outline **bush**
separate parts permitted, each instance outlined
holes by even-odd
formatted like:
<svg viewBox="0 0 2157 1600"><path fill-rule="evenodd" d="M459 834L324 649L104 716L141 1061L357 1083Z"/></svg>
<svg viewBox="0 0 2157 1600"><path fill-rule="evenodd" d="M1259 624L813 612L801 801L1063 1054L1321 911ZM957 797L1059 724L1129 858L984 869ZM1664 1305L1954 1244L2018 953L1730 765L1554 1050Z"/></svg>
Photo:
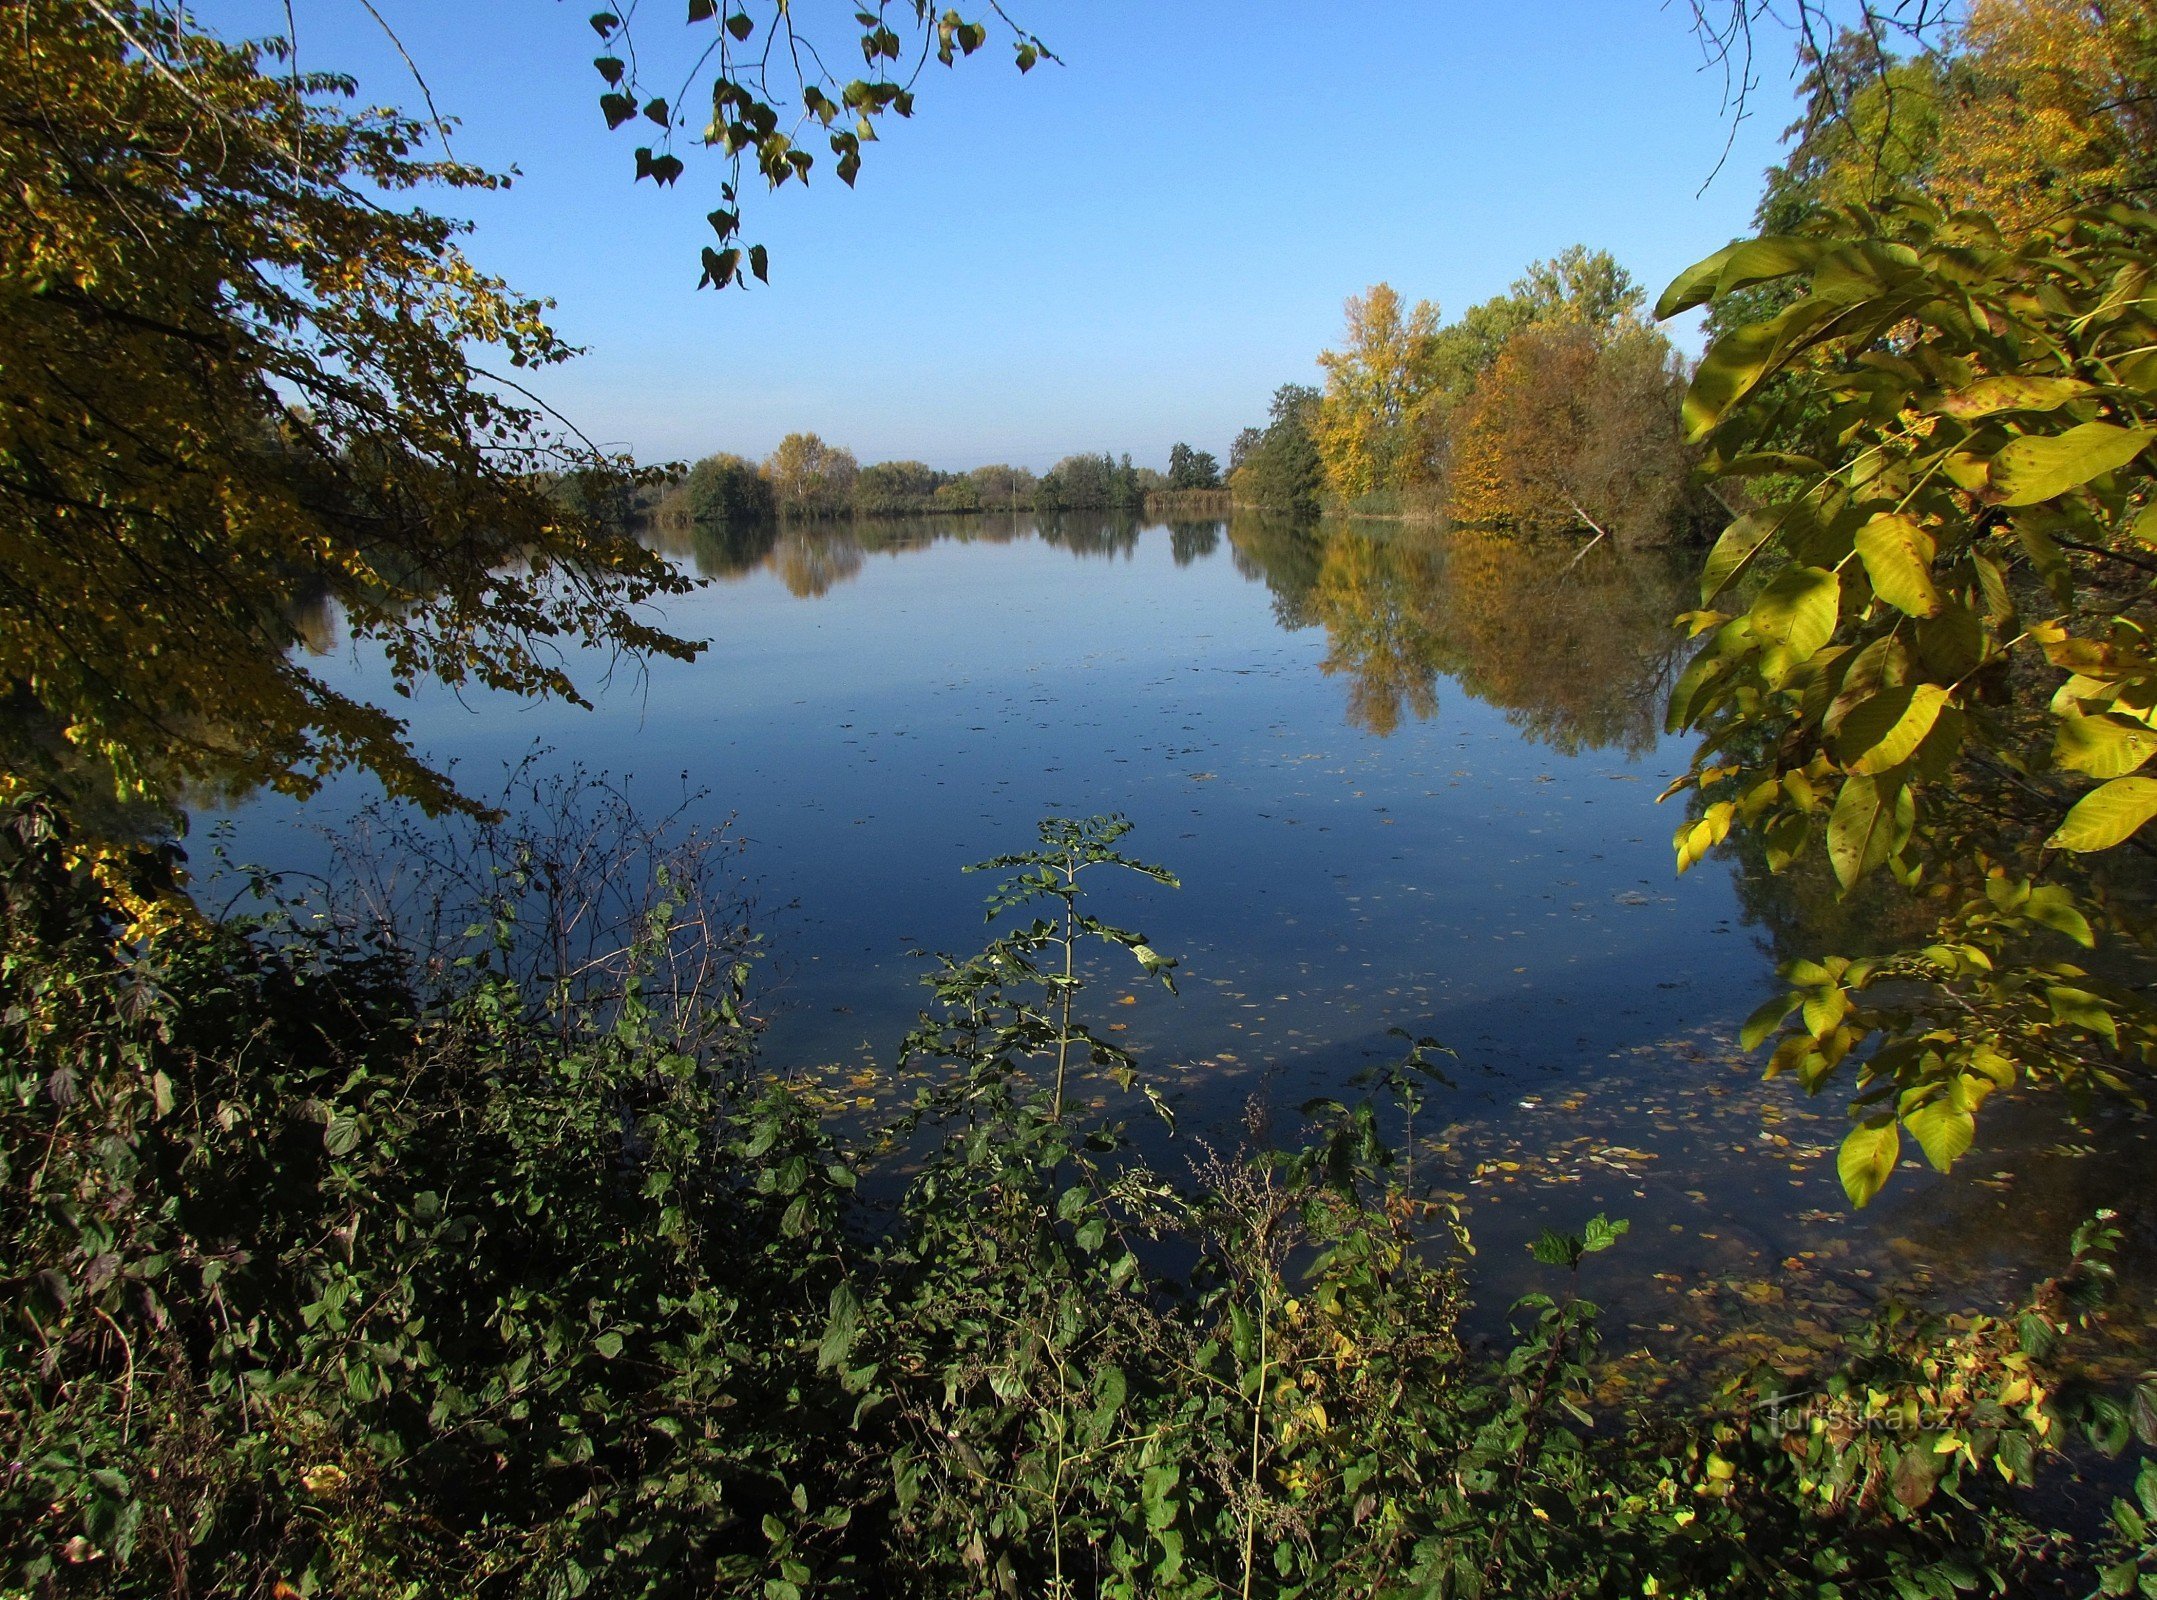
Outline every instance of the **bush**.
<svg viewBox="0 0 2157 1600"><path fill-rule="evenodd" d="M1792 1426L1777 1384L1733 1391L1723 1410L1619 1416L1596 1406L1595 1310L1570 1293L1571 1269L1624 1232L1602 1218L1536 1246L1567 1287L1521 1302L1514 1345L1488 1357L1462 1344L1458 1231L1380 1134L1420 1103L1439 1056L1417 1041L1358 1104L1314 1103L1309 1144L1215 1159L1174 1183L1136 1156L1124 1125L1079 1114L1081 1075L1144 1091L1140 1065L1088 1024L1085 979L1103 952L1167 981L1175 963L1086 910L1084 882L1104 870L1167 874L1117 854L1120 821L1051 819L1038 849L992 862L1007 928L978 957L938 959L930 1009L905 1048L910 1104L886 1137L841 1147L813 1082L755 1072L735 925L710 912L708 858L573 792L551 801L583 826L484 830L445 849L452 873L394 920L442 932L430 947L304 915L125 939L100 890L66 867L61 819L22 805L0 836L0 1183L12 1308L0 1334L9 1470L0 1481L0 1587L40 1595L980 1595L1949 1593L1982 1574L2012 1593L2082 1592L2101 1561L2131 1586L2154 1552L2135 1504L2086 1555L2016 1519L2009 1495L2082 1418L2100 1444L2125 1442L2127 1412L2056 1388L2046 1355L2103 1284L2109 1230L2086 1229L2069 1270L2010 1321L1883 1318L1815 1385L1832 1401ZM647 860L622 943L565 944L560 914L588 910L571 863L595 837L604 883Z"/></svg>

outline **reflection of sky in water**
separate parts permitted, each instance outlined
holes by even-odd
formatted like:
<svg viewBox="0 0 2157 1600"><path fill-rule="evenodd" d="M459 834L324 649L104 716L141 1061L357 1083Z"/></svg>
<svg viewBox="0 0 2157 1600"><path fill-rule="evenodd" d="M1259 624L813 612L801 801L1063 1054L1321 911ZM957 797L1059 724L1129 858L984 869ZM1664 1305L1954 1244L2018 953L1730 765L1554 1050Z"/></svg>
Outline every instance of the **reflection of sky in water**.
<svg viewBox="0 0 2157 1600"><path fill-rule="evenodd" d="M1117 971L1093 998L1180 1108L1185 1133L1229 1141L1249 1094L1291 1107L1394 1049L1391 1027L1434 1035L1459 1051L1458 1090L1426 1114L1429 1128L1462 1122L1454 1178L1500 1243L1605 1209L1637 1219L1631 1262L1709 1277L1738 1270L1717 1229L1761 1269L1851 1234L1920 1228L1928 1205L1968 1214L1991 1192L1907 1175L1863 1224L1844 1221L1830 1161L1735 1157L1756 1138L1761 1101L1798 1112L1782 1085L1761 1094L1722 1041L1772 981L1722 858L1675 877L1668 839L1677 816L1652 801L1687 755L1646 720L1669 662L1670 567L1648 556L1566 565L1483 548L1442 560L1428 536L1149 529L1134 537L1076 523L1062 535L1101 546L1089 555L1033 538L898 540L877 551L834 531L747 553L750 569L667 604L668 626L712 643L702 661L614 674L592 712L423 690L409 707L416 744L484 793L496 768L541 741L659 801L702 786L713 817L734 813L775 956L766 1000L773 1062L884 1063L922 1000L913 948L974 948L985 881L960 866L1030 844L1040 815L1121 810L1137 823L1124 848L1176 870L1183 889L1117 885L1095 908L1182 959L1180 1000ZM261 800L236 817L235 854L283 866L318 858L283 801ZM1540 1155L1567 1138L1577 1145L1556 1188L1498 1168L1471 1182L1474 1162ZM327 665L343 687L381 681L366 655ZM1839 1138L1838 1121L1788 1129L1800 1150ZM357 797L347 784L310 809L317 820Z"/></svg>
<svg viewBox="0 0 2157 1600"><path fill-rule="evenodd" d="M1153 528L1121 551L1086 557L1036 541L939 543L842 558L855 571L811 600L788 592L786 558L667 604L669 626L712 642L701 662L615 675L594 712L423 690L410 708L415 742L484 790L492 770L540 741L660 797L688 782L710 790L712 815L735 814L766 904L779 967L770 1042L776 1059L883 1057L918 1005L914 948L966 949L979 940L981 879L959 874L962 864L1029 844L1035 819L1050 812L1124 811L1137 824L1125 847L1177 870L1184 889L1117 888L1108 909L1183 959L1184 999L1141 995L1127 1032L1159 1061L1187 1063L1176 1080L1201 1113L1231 1117L1262 1067L1279 1066L1293 1095L1353 1067L1399 1026L1440 1034L1473 1064L1541 1075L1756 1000L1767 966L1735 924L1738 905L1720 865L1674 879L1667 840L1675 818L1651 801L1684 760L1681 744L1565 755L1523 737L1505 715L1441 679L1432 716L1404 715L1387 737L1348 724L1355 673L1326 672L1328 629L1279 627L1266 588L1239 571L1224 540L1202 557ZM241 853L281 858L267 801L244 815ZM340 674L364 689L372 674L364 659Z"/></svg>

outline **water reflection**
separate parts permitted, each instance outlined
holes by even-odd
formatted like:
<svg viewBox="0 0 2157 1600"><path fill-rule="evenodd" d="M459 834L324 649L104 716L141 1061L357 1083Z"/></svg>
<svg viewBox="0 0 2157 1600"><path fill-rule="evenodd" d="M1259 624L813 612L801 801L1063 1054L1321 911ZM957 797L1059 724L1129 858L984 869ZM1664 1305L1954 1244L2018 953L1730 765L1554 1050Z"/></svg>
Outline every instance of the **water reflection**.
<svg viewBox="0 0 2157 1600"><path fill-rule="evenodd" d="M1498 709L1527 736L1567 754L1614 747L1637 756L1656 744L1667 690L1682 661L1684 641L1669 623L1685 602L1689 573L1684 559L1517 538L1475 530L1434 531L1378 523L1298 528L1253 517L1231 525L1240 567L1266 580L1283 626L1323 625L1330 647L1322 670L1348 679L1350 722L1382 736L1395 731L1405 714L1425 720L1437 711L1441 676Z"/></svg>
<svg viewBox="0 0 2157 1600"><path fill-rule="evenodd" d="M1129 557L1137 546L1143 523L1131 513L1078 511L1035 514L985 514L739 524L648 524L644 536L648 545L690 565L701 578L733 581L763 570L776 573L796 597L815 598L858 576L868 555L922 551L940 543L1003 544L1029 538L1083 557ZM1222 526L1217 522L1172 524L1177 565L1185 565L1215 550Z"/></svg>
<svg viewBox="0 0 2157 1600"><path fill-rule="evenodd" d="M1170 521L1170 552L1178 568L1212 557L1226 537L1237 570L1272 593L1275 619L1286 630L1322 626L1330 646L1321 670L1346 681L1350 725L1381 736L1437 713L1442 677L1504 713L1527 737L1568 754L1612 747L1639 756L1659 737L1662 704L1685 647L1669 620L1685 605L1690 575L1688 558L1661 552L1581 551L1573 541L1536 541L1474 530L1435 530L1374 523L1316 524L1242 513L1234 518ZM651 530L652 543L708 578L726 580L769 570L797 597L815 598L859 576L868 557L926 550L943 542L1003 544L1028 538L1083 558L1130 558L1143 524L1129 513L1057 512Z"/></svg>

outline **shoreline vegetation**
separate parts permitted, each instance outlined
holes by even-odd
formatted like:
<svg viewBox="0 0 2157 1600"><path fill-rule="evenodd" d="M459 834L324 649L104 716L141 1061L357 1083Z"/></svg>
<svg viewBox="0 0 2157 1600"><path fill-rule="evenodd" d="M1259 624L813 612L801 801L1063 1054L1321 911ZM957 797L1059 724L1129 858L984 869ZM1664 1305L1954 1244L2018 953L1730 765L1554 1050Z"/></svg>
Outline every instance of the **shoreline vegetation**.
<svg viewBox="0 0 2157 1600"><path fill-rule="evenodd" d="M1227 483L1237 502L1300 514L1352 515L1534 535L1576 535L1632 548L1699 541L1728 514L1696 479L1699 449L1688 441L1681 411L1691 369L1661 332L1644 319L1645 293L1609 254L1578 245L1530 267L1508 292L1471 307L1450 323L1430 301L1410 306L1385 282L1346 300L1341 347L1319 353L1323 388L1288 383L1275 392L1265 425L1244 428L1232 446Z"/></svg>
<svg viewBox="0 0 2157 1600"><path fill-rule="evenodd" d="M994 860L987 945L930 959L921 1024L896 1047L894 1104L872 1129L817 1072L761 1063L746 988L756 937L727 898L724 838L642 818L602 783L525 773L494 823L391 820L379 856L349 855L327 895L137 936L124 909L69 863L65 819L34 802L0 813L0 1099L22 1292L5 1347L14 1466L1 1559L24 1595L1003 1595L1834 1595L1960 1593L1968 1571L2012 1594L2082 1595L2098 1573L2151 1560L2144 1528L2024 1490L2126 1445L2157 1390L2124 1404L2079 1378L2121 1238L2108 1213L2064 1246L2061 1269L1999 1315L1938 1315L1890 1305L1802 1370L1749 1369L1704 1401L1615 1386L1585 1263L1625 1248L1626 1222L1598 1215L1535 1242L1549 1285L1520 1299L1495 1347L1464 1334L1473 1246L1414 1131L1447 1087L1448 1051L1421 1039L1282 1130L1254 1106L1242 1147L1155 1167L1131 1125L1167 1113L1103 1016L1109 983L1174 982L1178 961L1092 910L1098 878L1174 875L1121 852L1122 818L1044 819L1039 848ZM2157 1516L2157 1469L2135 1491Z"/></svg>
<svg viewBox="0 0 2157 1600"><path fill-rule="evenodd" d="M1226 515L1233 507L1214 456L1180 443L1173 447L1167 472L1134 465L1129 456L1072 454L1039 476L1027 468L996 464L954 473L916 461L892 461L860 466L852 452L812 434L791 434L761 463L725 453L705 457L677 475L640 491L635 509L662 528L743 527L771 522L1016 512L1113 511L1163 516Z"/></svg>

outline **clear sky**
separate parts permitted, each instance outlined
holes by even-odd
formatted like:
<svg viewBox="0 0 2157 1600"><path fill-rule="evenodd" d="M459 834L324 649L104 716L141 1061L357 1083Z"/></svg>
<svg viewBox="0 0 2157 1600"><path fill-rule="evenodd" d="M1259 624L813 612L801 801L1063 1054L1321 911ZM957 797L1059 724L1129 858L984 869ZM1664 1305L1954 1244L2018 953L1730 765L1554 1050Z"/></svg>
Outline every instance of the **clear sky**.
<svg viewBox="0 0 2157 1600"><path fill-rule="evenodd" d="M809 189L747 187L746 235L771 246L771 285L743 293L695 290L723 166L683 147L689 173L671 193L632 183L632 128L609 134L597 110L596 40L581 0L376 0L460 129L457 155L522 173L508 193L447 197L479 226L468 247L481 265L558 302L557 327L590 353L545 378L542 393L594 437L660 460L725 450L761 457L788 431L812 430L870 460L912 456L949 469L1002 460L1041 468L1077 449L1122 452L1159 467L1176 439L1221 454L1283 381L1317 382L1314 354L1338 334L1342 298L1382 279L1451 313L1505 288L1525 264L1578 242L1609 249L1654 293L1682 267L1745 230L1788 103L1777 75L1712 183L1730 128L1719 70L1705 69L1683 7L1649 0L1359 0L1354 4L1246 0L1006 0L1064 59L1019 76L1002 38L954 71L928 66L912 123L891 123L849 192L822 158ZM303 67L355 71L367 101L417 104L414 82L358 0L293 0ZM281 0L206 0L190 10L226 34L285 31ZM676 50L690 39L677 1L645 5L639 39ZM796 0L796 13L846 43L852 3Z"/></svg>

